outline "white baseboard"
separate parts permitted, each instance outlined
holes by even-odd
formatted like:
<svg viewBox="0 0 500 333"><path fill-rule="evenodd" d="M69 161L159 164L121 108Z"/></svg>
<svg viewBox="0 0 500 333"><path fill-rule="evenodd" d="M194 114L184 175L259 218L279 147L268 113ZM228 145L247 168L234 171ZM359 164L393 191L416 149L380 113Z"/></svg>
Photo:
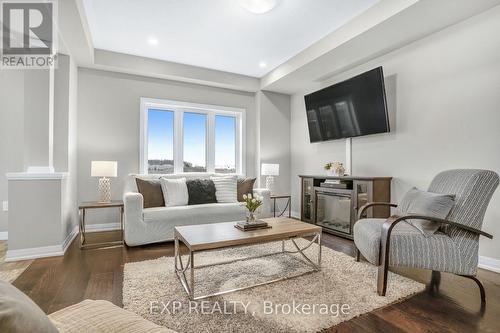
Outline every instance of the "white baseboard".
<svg viewBox="0 0 500 333"><path fill-rule="evenodd" d="M478 267L487 270L492 271L498 273L500 273L500 260L498 259L493 258L484 256L479 256L479 262Z"/></svg>
<svg viewBox="0 0 500 333"><path fill-rule="evenodd" d="M88 232L98 232L107 231L120 230L121 225L118 221L117 223L113 223L95 224L87 224L85 227L85 231Z"/></svg>
<svg viewBox="0 0 500 333"><path fill-rule="evenodd" d="M7 250L5 261L8 262L23 260L27 260L41 258L56 256L60 256L64 255L67 249L74 239L78 234L79 230L78 226L75 226L68 236L65 239L62 244L58 245L49 246L32 248L15 250Z"/></svg>
<svg viewBox="0 0 500 333"><path fill-rule="evenodd" d="M0 232L0 240L8 240L8 232L6 231L2 232Z"/></svg>

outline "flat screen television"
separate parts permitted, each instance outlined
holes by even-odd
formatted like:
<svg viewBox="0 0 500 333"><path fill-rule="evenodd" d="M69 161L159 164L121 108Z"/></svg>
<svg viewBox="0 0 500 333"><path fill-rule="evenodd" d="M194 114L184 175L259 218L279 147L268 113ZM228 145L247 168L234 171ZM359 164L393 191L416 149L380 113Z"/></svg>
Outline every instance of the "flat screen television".
<svg viewBox="0 0 500 333"><path fill-rule="evenodd" d="M309 131L310 142L316 142L347 138L379 133L390 132L386 103L383 69L379 67L372 70L305 96L305 101Z"/></svg>

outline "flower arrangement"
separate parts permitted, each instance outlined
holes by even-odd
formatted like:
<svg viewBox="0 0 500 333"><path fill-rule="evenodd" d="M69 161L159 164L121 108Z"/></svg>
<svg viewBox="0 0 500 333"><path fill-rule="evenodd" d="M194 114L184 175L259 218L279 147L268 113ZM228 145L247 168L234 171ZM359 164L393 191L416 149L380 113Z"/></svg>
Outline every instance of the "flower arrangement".
<svg viewBox="0 0 500 333"><path fill-rule="evenodd" d="M257 195L252 196L251 192L250 194L245 194L244 193L243 198L245 201L245 206L249 213L247 217L247 222L255 222L256 220L255 215L255 211L261 206L263 202L263 198L261 196Z"/></svg>
<svg viewBox="0 0 500 333"><path fill-rule="evenodd" d="M342 163L336 161L334 162L327 162L329 163L325 164L324 169L328 171L337 176L343 176L345 172L345 169Z"/></svg>

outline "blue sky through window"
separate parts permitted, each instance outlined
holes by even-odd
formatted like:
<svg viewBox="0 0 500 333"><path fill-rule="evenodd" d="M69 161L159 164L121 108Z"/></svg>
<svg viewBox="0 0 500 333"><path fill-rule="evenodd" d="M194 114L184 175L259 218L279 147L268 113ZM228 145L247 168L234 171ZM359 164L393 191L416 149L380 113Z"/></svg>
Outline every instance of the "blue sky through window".
<svg viewBox="0 0 500 333"><path fill-rule="evenodd" d="M235 169L236 165L235 161L236 155L235 149L236 137L236 117L224 116L217 115L215 118L215 169Z"/></svg>
<svg viewBox="0 0 500 333"><path fill-rule="evenodd" d="M192 163L195 166L199 166L206 167L206 128L207 116L203 114L185 112L184 115L183 125L184 137L184 162Z"/></svg>
<svg viewBox="0 0 500 333"><path fill-rule="evenodd" d="M174 150L174 120L176 113L172 111L156 109L148 109L148 149L149 171L152 173L170 173L174 172L173 168ZM197 171L206 171L207 163L206 159L207 139L207 126L208 116L204 114L192 112L183 112L183 139L183 150L184 172ZM214 131L215 139L213 150L215 154L214 159L216 172L236 172L236 134L237 118L233 116L217 115L215 117Z"/></svg>
<svg viewBox="0 0 500 333"><path fill-rule="evenodd" d="M161 160L173 160L174 112L161 110L149 109L148 116L148 160L156 159Z"/></svg>

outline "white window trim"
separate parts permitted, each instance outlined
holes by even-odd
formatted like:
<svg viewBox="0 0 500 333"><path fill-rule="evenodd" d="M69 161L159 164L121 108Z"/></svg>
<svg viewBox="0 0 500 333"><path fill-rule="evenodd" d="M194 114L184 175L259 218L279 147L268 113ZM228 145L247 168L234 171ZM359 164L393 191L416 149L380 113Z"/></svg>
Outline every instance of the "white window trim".
<svg viewBox="0 0 500 333"><path fill-rule="evenodd" d="M140 98L140 133L139 172L142 174L148 174L148 110L152 108L174 112L174 135L173 142L174 174L180 174L184 173L183 168L183 112L207 114L206 149L206 163L207 173L215 173L215 116L218 115L236 116L237 120L236 127L236 145L235 154L236 174L246 175L246 136L245 132L246 124L246 109L233 107L211 105L209 104L199 104L180 101L158 99L146 98Z"/></svg>

